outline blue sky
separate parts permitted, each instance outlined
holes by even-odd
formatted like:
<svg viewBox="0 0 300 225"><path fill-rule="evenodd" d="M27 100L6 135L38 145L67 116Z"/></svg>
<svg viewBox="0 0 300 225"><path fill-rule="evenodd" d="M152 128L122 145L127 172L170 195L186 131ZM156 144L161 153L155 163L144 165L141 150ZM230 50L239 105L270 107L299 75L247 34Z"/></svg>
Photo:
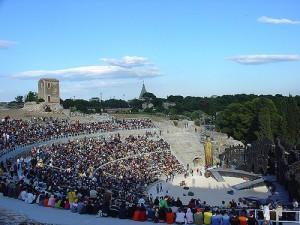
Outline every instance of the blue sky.
<svg viewBox="0 0 300 225"><path fill-rule="evenodd" d="M74 97L87 99L102 93L105 99L112 97L131 99L138 96L143 79L148 90L161 97L173 94L205 96L241 93L299 95L300 73L300 1L296 0L245 0L241 1L231 0L222 1L216 0L188 0L184 1L174 0L90 0L82 1L60 0L28 0L24 1L12 0L0 0L0 101L12 100L16 95L23 95L30 90L37 91L37 80L42 77L54 77L60 79L62 98Z"/></svg>

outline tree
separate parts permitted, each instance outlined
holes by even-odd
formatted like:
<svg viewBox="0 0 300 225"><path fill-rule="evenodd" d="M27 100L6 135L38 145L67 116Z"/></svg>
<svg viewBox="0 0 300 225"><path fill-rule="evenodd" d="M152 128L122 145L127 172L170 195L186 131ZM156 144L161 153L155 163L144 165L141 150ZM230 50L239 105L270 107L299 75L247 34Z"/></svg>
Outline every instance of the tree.
<svg viewBox="0 0 300 225"><path fill-rule="evenodd" d="M114 99L110 99L103 102L105 108L127 108L129 107L128 103L124 100L118 99L120 100Z"/></svg>
<svg viewBox="0 0 300 225"><path fill-rule="evenodd" d="M258 126L256 132L260 133L261 135L265 135L265 139L266 138L273 140L274 137L279 135L280 131L280 125L281 117L278 113L278 111L274 103L271 99L263 97L259 97L252 100L248 105L256 116ZM269 125L267 124L270 124L270 131L268 127ZM258 136L262 138L260 135Z"/></svg>
<svg viewBox="0 0 300 225"><path fill-rule="evenodd" d="M145 93L144 93L142 97L146 99L152 100L150 99L155 99L156 97L153 93L147 92Z"/></svg>
<svg viewBox="0 0 300 225"><path fill-rule="evenodd" d="M198 119L199 121L199 112L195 111L191 113L191 117L193 121L197 120Z"/></svg>
<svg viewBox="0 0 300 225"><path fill-rule="evenodd" d="M183 102L184 98L183 96L177 95L175 96L171 95L167 97L167 101L176 103L179 102Z"/></svg>
<svg viewBox="0 0 300 225"><path fill-rule="evenodd" d="M291 96L289 96L287 100L287 108L286 117L288 136L288 141L292 144L296 144L297 142L299 131L299 108L295 99Z"/></svg>
<svg viewBox="0 0 300 225"><path fill-rule="evenodd" d="M38 101L38 94L35 92L29 91L27 95L26 94L25 102L34 102Z"/></svg>
<svg viewBox="0 0 300 225"><path fill-rule="evenodd" d="M177 110L174 108L170 108L170 112L169 110L170 115L177 115Z"/></svg>
<svg viewBox="0 0 300 225"><path fill-rule="evenodd" d="M130 101L129 104L131 108L138 111L140 109L142 109L142 103L144 102L138 99L134 99Z"/></svg>
<svg viewBox="0 0 300 225"><path fill-rule="evenodd" d="M282 116L278 112L277 108L272 100L264 97L259 97L244 103L233 103L226 107L225 110L220 113L217 118L217 126L221 131L226 133L231 136L246 143L254 141L254 140L267 138L273 142L274 137L279 136L282 129Z"/></svg>
<svg viewBox="0 0 300 225"><path fill-rule="evenodd" d="M23 96L17 96L16 98L15 96L15 101L18 103L23 103Z"/></svg>
<svg viewBox="0 0 300 225"><path fill-rule="evenodd" d="M273 134L271 126L271 121L270 112L268 108L265 107L261 109L258 114L258 120L259 128L257 132L256 133L258 139L262 139L266 138L270 140L273 140Z"/></svg>
<svg viewBox="0 0 300 225"><path fill-rule="evenodd" d="M194 124L197 126L200 126L201 124L200 120L199 119L195 119L197 120L194 120Z"/></svg>
<svg viewBox="0 0 300 225"><path fill-rule="evenodd" d="M228 135L233 137L244 142L245 142L249 141L246 139L248 131L250 127L253 120L253 115L251 111L244 105L239 103L232 103L222 112L218 115L216 123L217 123L217 127L223 132L228 134Z"/></svg>

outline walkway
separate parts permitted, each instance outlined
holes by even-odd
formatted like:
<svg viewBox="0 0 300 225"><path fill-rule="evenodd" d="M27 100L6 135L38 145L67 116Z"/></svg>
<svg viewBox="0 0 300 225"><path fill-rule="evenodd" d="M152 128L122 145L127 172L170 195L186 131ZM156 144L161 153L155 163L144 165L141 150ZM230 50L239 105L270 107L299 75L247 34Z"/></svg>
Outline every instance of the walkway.
<svg viewBox="0 0 300 225"><path fill-rule="evenodd" d="M204 158L204 149L203 144L200 143L200 139L199 134L194 132L191 128L175 127L172 121L165 121L154 124L162 130L162 137L170 144L172 152L176 157L181 164L185 166L188 164L192 167L192 162L194 158L199 157L203 162Z"/></svg>
<svg viewBox="0 0 300 225"><path fill-rule="evenodd" d="M30 219L25 216L15 212L7 210L7 209L0 208L0 224L7 225L24 224L29 224L36 225L41 224L37 222Z"/></svg>
<svg viewBox="0 0 300 225"><path fill-rule="evenodd" d="M115 218L98 218L94 215L87 215L85 214L81 215L76 213L72 213L68 210L49 208L42 207L35 204L27 204L22 201L5 197L0 197L0 208L2 208L0 211L0 223L2 218L3 219L8 216L3 215L3 208L9 211L13 215L15 215L14 218L18 217L23 218L27 217L35 221L42 223L61 225L95 225L99 224L104 225L116 225L114 224L123 225L134 225L141 224L140 222L136 222L131 220L123 220ZM149 225L153 225L153 222L145 222L142 224Z"/></svg>

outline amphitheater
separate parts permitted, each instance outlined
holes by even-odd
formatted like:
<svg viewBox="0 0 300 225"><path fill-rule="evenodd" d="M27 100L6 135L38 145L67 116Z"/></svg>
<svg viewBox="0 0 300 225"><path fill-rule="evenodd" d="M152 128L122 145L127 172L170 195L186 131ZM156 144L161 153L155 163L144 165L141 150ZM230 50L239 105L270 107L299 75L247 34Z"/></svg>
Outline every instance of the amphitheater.
<svg viewBox="0 0 300 225"><path fill-rule="evenodd" d="M166 181L166 177L163 175L154 183L148 186L145 191L145 195L159 196L170 195L174 197L182 199L183 203L187 204L192 197L216 206L220 205L222 200L228 202L234 198L238 203L240 198L247 197L255 197L259 199L266 199L271 194L264 184L260 175L245 174L241 171L232 176L232 173L225 173L215 168L211 168L212 177L204 177L204 153L203 142L204 136L208 133L203 127L195 127L192 122L185 121L181 121L176 125L171 121L159 118L151 118L155 126L154 128L150 128L137 130L127 130L86 134L80 134L73 136L65 136L30 145L25 145L14 149L3 154L0 159L4 161L13 157L19 156L29 151L34 147L38 147L44 145L48 145L60 143L66 143L72 140L87 138L102 137L106 138L119 133L122 139L130 135L142 135L146 132L155 132L161 136L166 142L170 144L170 151L176 158L183 167L193 169L194 174L187 177L182 174L177 174L172 181ZM10 200L5 198L0 200L0 207L4 207L10 210L18 211L18 213L24 214L35 220L43 222L57 223L64 215L58 214L57 219L51 219L53 212L49 210L49 215L45 215L44 208L35 209L40 215L34 215L30 209L37 207L31 205L25 206L15 200ZM215 160L217 160L217 155L223 151L228 146L242 143L229 138L224 134L208 132L213 137L213 147L218 150L214 155ZM109 115L103 116L90 116L76 115L72 117L66 117L71 121L90 122L92 121L97 122L111 119ZM25 119L35 116L46 116L43 114L36 115L29 113L19 112L16 110L10 113L12 118L21 118ZM84 215L87 223L76 223L75 219L68 221L64 220L66 224L95 224L95 219L88 218ZM193 161L197 157L201 162L194 166ZM162 185L162 190L158 192L156 188L157 184ZM2 118L10 112L2 111L0 115ZM115 224L111 221L106 219L105 224ZM55 114L51 116L65 117L64 116ZM127 220L126 224L135 223ZM40 217L42 213L44 218ZM100 168L96 168L95 172ZM195 173L198 169L199 173Z"/></svg>

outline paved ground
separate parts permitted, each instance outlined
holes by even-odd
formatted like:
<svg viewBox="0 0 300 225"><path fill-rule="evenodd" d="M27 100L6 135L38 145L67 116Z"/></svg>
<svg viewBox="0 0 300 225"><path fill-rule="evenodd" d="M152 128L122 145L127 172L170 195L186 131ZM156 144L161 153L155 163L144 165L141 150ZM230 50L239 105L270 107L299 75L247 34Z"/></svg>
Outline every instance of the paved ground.
<svg viewBox="0 0 300 225"><path fill-rule="evenodd" d="M232 190L231 186L245 182L242 178L230 177L224 177L224 182L217 182L213 177L206 178L203 176L196 175L185 178L181 175L177 175L172 182L161 181L163 187L163 191L157 194L156 185L151 185L148 193L151 193L154 197L159 196L159 197L168 194L176 198L179 197L183 203L187 205L191 198L198 198L202 201L206 201L209 205L213 205L217 206L220 205L223 199L227 205L233 198L237 203L239 198L247 197L251 196L259 198L266 198L271 194L265 186L242 190L234 190L234 195L228 194L228 191ZM190 189L186 190L179 184L184 180L186 185ZM193 192L195 196L188 196L188 192Z"/></svg>
<svg viewBox="0 0 300 225"><path fill-rule="evenodd" d="M204 146L200 141L200 137L198 133L195 133L194 129L191 124L189 128L184 128L183 126L175 127L172 121L163 121L156 124L162 131L162 135L165 140L171 145L172 151L176 156L181 163L185 166L189 163L192 167L192 162L194 158L198 157L202 160L202 164L204 164Z"/></svg>
<svg viewBox="0 0 300 225"><path fill-rule="evenodd" d="M19 224L34 225L45 225L47 224L37 222L33 220L32 220L25 216L19 213L2 208L0 208L0 224L3 225L15 225Z"/></svg>
<svg viewBox="0 0 300 225"><path fill-rule="evenodd" d="M70 225L116 225L114 224L123 225L136 225L142 223L129 220L124 220L113 218L98 218L94 215L80 215L76 213L72 213L68 210L48 208L42 207L35 204L27 204L19 200L0 196L0 225L9 225L22 224L23 218L27 224L42 225L40 224ZM153 222L143 222L144 225L153 225ZM39 222L33 222L37 220ZM31 218L32 220L27 219ZM3 207L5 210L3 211ZM8 222L11 221L11 223Z"/></svg>

